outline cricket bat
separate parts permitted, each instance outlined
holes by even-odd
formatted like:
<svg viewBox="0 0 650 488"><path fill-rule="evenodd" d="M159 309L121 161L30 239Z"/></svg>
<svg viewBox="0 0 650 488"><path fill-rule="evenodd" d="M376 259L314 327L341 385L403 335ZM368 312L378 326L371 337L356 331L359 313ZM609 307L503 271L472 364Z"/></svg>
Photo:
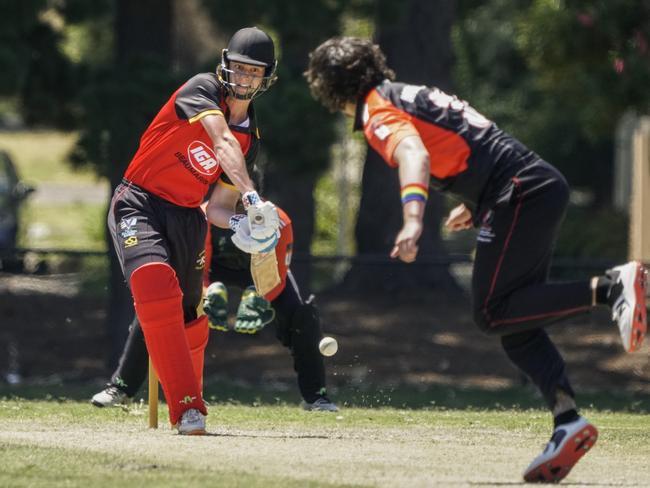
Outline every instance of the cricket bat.
<svg viewBox="0 0 650 488"><path fill-rule="evenodd" d="M277 257L274 249L273 251L267 253L251 254L251 266L250 268L256 290L259 295L264 296L281 283L281 279L279 275Z"/></svg>

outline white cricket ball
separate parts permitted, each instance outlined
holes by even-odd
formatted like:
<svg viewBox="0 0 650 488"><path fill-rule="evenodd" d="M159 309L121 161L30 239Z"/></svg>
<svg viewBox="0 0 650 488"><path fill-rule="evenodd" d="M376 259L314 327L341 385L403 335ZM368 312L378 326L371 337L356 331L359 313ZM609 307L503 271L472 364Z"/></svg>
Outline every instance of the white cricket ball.
<svg viewBox="0 0 650 488"><path fill-rule="evenodd" d="M336 340L332 337L324 337L319 344L319 350L323 356L332 356L337 353L338 348L338 344Z"/></svg>

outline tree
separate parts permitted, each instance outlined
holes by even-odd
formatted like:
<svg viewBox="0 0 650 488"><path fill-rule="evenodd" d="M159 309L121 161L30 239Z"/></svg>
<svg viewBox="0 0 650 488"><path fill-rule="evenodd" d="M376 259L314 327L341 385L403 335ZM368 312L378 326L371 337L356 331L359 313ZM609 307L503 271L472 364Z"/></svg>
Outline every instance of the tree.
<svg viewBox="0 0 650 488"><path fill-rule="evenodd" d="M73 165L92 165L97 173L108 178L113 189L118 185L131 158L137 149L141 134L167 98L180 83L181 77L172 73L171 66L173 0L145 0L134 2L127 0L117 0L107 14L112 15L114 20L114 53L110 63L90 69L85 89L81 91L80 97L83 114L80 129L80 139L71 157ZM127 333L127 328L134 314L130 292L125 285L124 278L115 254L110 251L110 274L107 328L110 345L109 367L113 367L116 363ZM112 243L107 232L107 247L112 250Z"/></svg>
<svg viewBox="0 0 650 488"><path fill-rule="evenodd" d="M454 33L454 42L457 58L455 78L459 94L562 171L571 187L593 197L590 204L570 205L558 242L557 253L563 256L624 258L626 254L627 217L611 208L614 149L614 130L622 114L629 110L644 114L650 107L650 97L647 87L650 80L650 52L648 48L650 4L633 0L615 2L519 0L462 0Z"/></svg>
<svg viewBox="0 0 650 488"><path fill-rule="evenodd" d="M367 260L357 261L346 277L346 286L352 290L388 290L414 287L450 285L451 281L446 267L431 263L409 266L396 263L387 267L387 263L381 261L387 258L402 223L402 211L399 196L399 182L396 171L388 167L379 155L369 147L362 176L362 192L359 212L355 233L358 256L376 257L380 262L373 266ZM398 80L415 84L436 85L445 91L451 88L452 53L450 33L454 18L454 1L410 0L406 2L393 2L389 0L377 0L376 5L376 22L377 40L387 58L388 65L395 70ZM444 259L445 255L440 236L440 223L443 211L443 198L438 194L431 192L425 215L425 228L420 241L420 259Z"/></svg>
<svg viewBox="0 0 650 488"><path fill-rule="evenodd" d="M294 253L309 256L314 228L314 202L313 193L316 180L329 165L329 149L335 137L334 118L312 99L302 75L307 65L309 51L319 43L338 32L343 2L286 0L280 5L259 0L251 0L233 9L228 1L204 2L216 23L221 27L232 32L244 26L257 24L266 28L276 39L276 54L279 59L278 82L270 91L255 102L260 123L263 150L268 162L264 168L265 195L285 209L292 219L294 228ZM295 262L292 268L300 283L309 286L309 263Z"/></svg>
<svg viewBox="0 0 650 488"><path fill-rule="evenodd" d="M614 129L622 113L631 108L641 112L649 110L650 102L647 86L650 82L650 26L650 4L636 0L625 0L616 2L588 1L554 2L539 0L491 0L487 2L465 0L460 3L461 9L454 36L458 63L456 81L462 96L466 97L479 109L560 169L573 187L582 187L593 192L595 206L609 206L611 190Z"/></svg>
<svg viewBox="0 0 650 488"><path fill-rule="evenodd" d="M17 101L17 108L26 124L30 126L52 126L68 129L74 125L73 102L77 85L75 68L61 48L62 33L59 11L43 0L28 0L24 2L3 2L3 14L0 20L0 64L3 68L0 74L0 95Z"/></svg>

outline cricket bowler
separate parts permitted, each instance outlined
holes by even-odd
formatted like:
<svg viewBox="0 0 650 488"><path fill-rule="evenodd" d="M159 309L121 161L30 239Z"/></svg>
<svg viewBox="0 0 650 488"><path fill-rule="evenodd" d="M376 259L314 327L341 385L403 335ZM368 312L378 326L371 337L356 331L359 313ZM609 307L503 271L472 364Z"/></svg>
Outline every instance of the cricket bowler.
<svg viewBox="0 0 650 488"><path fill-rule="evenodd" d="M422 231L424 210L430 189L449 193L463 202L450 213L445 225L451 230L461 230L473 226L478 228L472 285L474 323L485 333L498 337L507 356L539 388L553 416L554 426L550 441L542 453L525 469L523 476L526 482L557 482L564 478L576 463L595 444L598 434L596 427L579 414L563 359L543 328L603 305L611 308L613 320L618 326L625 351L632 352L640 347L647 329L645 298L646 272L641 264L634 262L615 267L589 280L556 283L547 281L553 248L569 199L569 188L563 176L551 165L462 100L436 88L396 82L379 47L368 40L350 37L337 37L324 42L311 53L306 77L313 95L332 111L341 111L354 119L354 129L362 131L369 145L398 173L403 207L403 225L396 237L391 256L407 262L415 261L418 250L417 243Z"/></svg>

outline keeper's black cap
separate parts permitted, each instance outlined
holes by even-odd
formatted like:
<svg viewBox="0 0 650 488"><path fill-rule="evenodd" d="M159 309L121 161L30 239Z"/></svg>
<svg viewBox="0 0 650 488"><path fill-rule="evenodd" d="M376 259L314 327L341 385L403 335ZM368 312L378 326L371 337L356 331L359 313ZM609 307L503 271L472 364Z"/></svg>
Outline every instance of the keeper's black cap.
<svg viewBox="0 0 650 488"><path fill-rule="evenodd" d="M256 27L247 27L237 31L231 38L227 48L227 60L234 61L258 66L271 67L275 64L274 47L272 39L263 31Z"/></svg>

